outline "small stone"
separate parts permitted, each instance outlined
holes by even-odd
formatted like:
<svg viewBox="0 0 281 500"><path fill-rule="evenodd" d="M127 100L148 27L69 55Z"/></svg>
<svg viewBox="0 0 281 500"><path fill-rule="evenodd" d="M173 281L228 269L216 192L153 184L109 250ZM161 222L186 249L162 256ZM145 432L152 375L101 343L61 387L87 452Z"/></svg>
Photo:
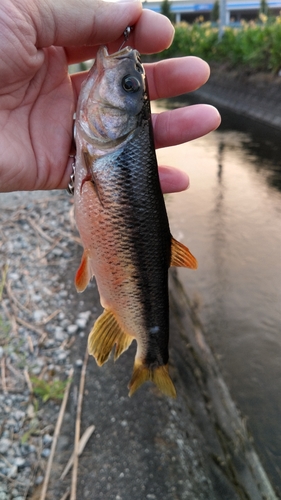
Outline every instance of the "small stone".
<svg viewBox="0 0 281 500"><path fill-rule="evenodd" d="M35 484L38 485L42 484L42 483L44 479L45 478L41 475L37 477L35 481Z"/></svg>
<svg viewBox="0 0 281 500"><path fill-rule="evenodd" d="M80 328L82 329L85 328L90 317L91 313L91 311L85 311L80 313L79 313L78 317L76 321L76 325Z"/></svg>
<svg viewBox="0 0 281 500"><path fill-rule="evenodd" d="M36 376L37 374L38 376L41 372L42 368L39 366L35 366L31 368L31 373Z"/></svg>
<svg viewBox="0 0 281 500"><path fill-rule="evenodd" d="M50 348L54 346L55 342L54 339L47 339L45 342L45 346L46 348Z"/></svg>
<svg viewBox="0 0 281 500"><path fill-rule="evenodd" d="M63 250L59 248L54 248L52 252L53 254L53 255L57 256L61 256L63 254Z"/></svg>
<svg viewBox="0 0 281 500"><path fill-rule="evenodd" d="M20 275L18 273L14 272L10 273L9 274L10 279L14 281L18 281L20 279Z"/></svg>
<svg viewBox="0 0 281 500"><path fill-rule="evenodd" d="M50 449L48 448L44 448L41 453L42 458L48 458L50 454Z"/></svg>
<svg viewBox="0 0 281 500"><path fill-rule="evenodd" d="M45 445L49 445L51 444L53 440L53 436L52 436L49 434L45 434L43 437L43 444Z"/></svg>
<svg viewBox="0 0 281 500"><path fill-rule="evenodd" d="M6 420L6 425L8 425L10 427L14 427L18 424L17 423L14 418L8 418L7 422Z"/></svg>
<svg viewBox="0 0 281 500"><path fill-rule="evenodd" d="M87 320L82 318L78 318L76 321L76 325L80 328L83 329L85 328L87 324Z"/></svg>
<svg viewBox="0 0 281 500"><path fill-rule="evenodd" d="M10 439L6 438L2 438L1 440L0 438L0 454L5 454L12 445L12 441Z"/></svg>
<svg viewBox="0 0 281 500"><path fill-rule="evenodd" d="M17 476L18 470L17 466L15 465L14 465L8 469L7 473L7 477L11 478L15 478Z"/></svg>
<svg viewBox="0 0 281 500"><path fill-rule="evenodd" d="M39 294L33 294L32 296L32 300L36 303L41 302L42 300L42 296Z"/></svg>
<svg viewBox="0 0 281 500"><path fill-rule="evenodd" d="M75 365L78 367L81 367L83 364L83 360L81 359L79 359L75 361Z"/></svg>
<svg viewBox="0 0 281 500"><path fill-rule="evenodd" d="M18 421L24 418L25 416L25 412L24 412L21 410L17 410L13 412L12 415L17 421Z"/></svg>
<svg viewBox="0 0 281 500"><path fill-rule="evenodd" d="M79 313L78 317L82 319L84 319L88 321L90 317L91 313L91 311L84 311L80 313Z"/></svg>
<svg viewBox="0 0 281 500"><path fill-rule="evenodd" d="M24 458L20 457L16 457L14 460L14 465L15 465L19 468L23 467L25 464L26 463Z"/></svg>
<svg viewBox="0 0 281 500"><path fill-rule="evenodd" d="M15 455L15 451L13 447L10 447L7 452L7 457L8 455L9 459L12 459Z"/></svg>
<svg viewBox="0 0 281 500"><path fill-rule="evenodd" d="M64 339L65 341L66 335L64 331L63 331L62 327L59 326L55 328L55 331L54 336L56 340L62 342Z"/></svg>
<svg viewBox="0 0 281 500"><path fill-rule="evenodd" d="M78 329L78 325L74 324L72 324L68 326L67 329L68 334L70 334L71 335L76 333ZM0 356L1 358L1 354Z"/></svg>
<svg viewBox="0 0 281 500"><path fill-rule="evenodd" d="M35 415L34 406L31 404L29 404L27 408L27 409L26 413L28 418L31 419L35 417Z"/></svg>
<svg viewBox="0 0 281 500"><path fill-rule="evenodd" d="M35 322L40 323L47 315L45 310L38 309L33 312L33 318Z"/></svg>
<svg viewBox="0 0 281 500"><path fill-rule="evenodd" d="M57 360L60 361L64 361L67 357L68 353L64 351L60 352L57 356Z"/></svg>

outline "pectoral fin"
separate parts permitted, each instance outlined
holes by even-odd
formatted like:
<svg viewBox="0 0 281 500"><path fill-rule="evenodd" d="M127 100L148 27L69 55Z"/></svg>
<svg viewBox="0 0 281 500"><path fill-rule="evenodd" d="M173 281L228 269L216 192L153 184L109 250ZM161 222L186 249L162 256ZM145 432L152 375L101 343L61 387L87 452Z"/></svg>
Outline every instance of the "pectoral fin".
<svg viewBox="0 0 281 500"><path fill-rule="evenodd" d="M90 354L94 356L99 367L107 361L114 346L116 344L114 359L115 360L126 350L127 350L133 340L132 336L127 334L122 330L113 313L109 310L105 310L96 321L89 335L88 342L88 349Z"/></svg>
<svg viewBox="0 0 281 500"><path fill-rule="evenodd" d="M171 259L170 266L182 267L186 267L192 269L197 269L198 266L196 258L194 257L186 246L176 240L172 237L171 238Z"/></svg>
<svg viewBox="0 0 281 500"><path fill-rule="evenodd" d="M87 173L86 177L83 180L81 184L81 193L84 183L90 181L93 188L102 206L104 206L103 205L99 192L97 184L95 179L94 172L92 166L98 157L98 155L90 155L90 153L89 152L84 150L83 153L84 162L86 167Z"/></svg>
<svg viewBox="0 0 281 500"><path fill-rule="evenodd" d="M84 250L81 261L80 265L76 273L75 280L75 285L78 292L83 292L86 288L89 282L93 275L91 271L90 266L89 255L87 250Z"/></svg>
<svg viewBox="0 0 281 500"><path fill-rule="evenodd" d="M130 391L128 396L132 396L135 392L144 382L149 380L155 383L161 392L167 396L175 398L176 396L176 391L173 383L169 375L167 365L164 365L156 367L148 367L140 361L136 359L134 366L133 374L129 386Z"/></svg>

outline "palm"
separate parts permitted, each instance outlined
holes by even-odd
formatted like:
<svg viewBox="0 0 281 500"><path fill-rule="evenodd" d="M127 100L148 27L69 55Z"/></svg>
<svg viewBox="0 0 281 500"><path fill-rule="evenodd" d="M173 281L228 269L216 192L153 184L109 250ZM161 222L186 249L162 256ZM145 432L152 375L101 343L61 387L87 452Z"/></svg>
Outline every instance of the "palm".
<svg viewBox="0 0 281 500"><path fill-rule="evenodd" d="M31 0L25 3L14 0L1 0L0 9L0 191L66 188L71 171L71 163L69 156L71 146L73 114L82 80L81 75L74 75L71 79L68 74L68 63L80 62L93 57L99 44L108 44L111 51L119 49L124 26L135 26L130 43L142 53L148 53L160 51L167 47L172 39L173 29L166 17L160 16L147 9L142 10L140 2L129 2L125 5L121 2L101 2L97 0L82 0L81 5L75 0ZM168 97L194 90L205 82L208 76L208 68L203 62L195 58L188 58L184 61L175 59L147 66L147 73L151 98ZM200 106L159 114L154 120L156 147L164 147L193 139L219 126L219 118L216 110ZM185 189L187 181L177 170L160 171L161 186L165 191Z"/></svg>
<svg viewBox="0 0 281 500"><path fill-rule="evenodd" d="M25 71L18 70L18 79L13 72L13 81L9 82L9 68L2 68L2 75L6 76L5 81L6 85L5 94L0 97L5 105L1 105L0 118L1 127L0 134L0 149L2 153L2 164L6 165L5 171L2 175L2 180L7 190L12 186L14 190L49 189L65 187L66 166L71 143L72 129L72 119L74 107L74 93L68 71L65 51L61 48L52 47L39 53L36 62L37 67L35 71L31 62L25 65ZM22 55L18 52L17 56L19 61Z"/></svg>

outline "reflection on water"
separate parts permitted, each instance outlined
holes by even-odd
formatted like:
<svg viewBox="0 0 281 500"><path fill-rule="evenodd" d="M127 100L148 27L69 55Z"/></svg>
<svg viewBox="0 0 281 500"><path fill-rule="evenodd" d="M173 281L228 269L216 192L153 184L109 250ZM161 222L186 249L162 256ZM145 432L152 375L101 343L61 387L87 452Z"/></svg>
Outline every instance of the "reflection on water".
<svg viewBox="0 0 281 500"><path fill-rule="evenodd" d="M200 314L210 343L218 356L224 375L232 394L243 414L248 417L248 426L253 434L262 461L275 485L281 489L281 220L281 146L274 136L274 132L250 124L240 118L238 124L226 117L223 128L191 143L161 150L158 155L159 163L176 165L189 173L191 180L191 187L187 192L168 196L167 203L172 233L178 239L186 243L199 262L199 269L195 272L185 269L179 271L189 296L200 300L201 306ZM162 111L158 103L156 111Z"/></svg>

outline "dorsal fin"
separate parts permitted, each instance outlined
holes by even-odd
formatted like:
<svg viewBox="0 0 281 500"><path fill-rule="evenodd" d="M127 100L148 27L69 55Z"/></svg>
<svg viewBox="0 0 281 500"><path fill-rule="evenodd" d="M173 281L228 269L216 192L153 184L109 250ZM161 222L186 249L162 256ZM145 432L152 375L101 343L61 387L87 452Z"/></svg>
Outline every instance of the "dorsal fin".
<svg viewBox="0 0 281 500"><path fill-rule="evenodd" d="M178 241L171 237L171 259L170 266L182 267L186 267L192 269L197 269L198 265L196 258L193 256L187 247Z"/></svg>

